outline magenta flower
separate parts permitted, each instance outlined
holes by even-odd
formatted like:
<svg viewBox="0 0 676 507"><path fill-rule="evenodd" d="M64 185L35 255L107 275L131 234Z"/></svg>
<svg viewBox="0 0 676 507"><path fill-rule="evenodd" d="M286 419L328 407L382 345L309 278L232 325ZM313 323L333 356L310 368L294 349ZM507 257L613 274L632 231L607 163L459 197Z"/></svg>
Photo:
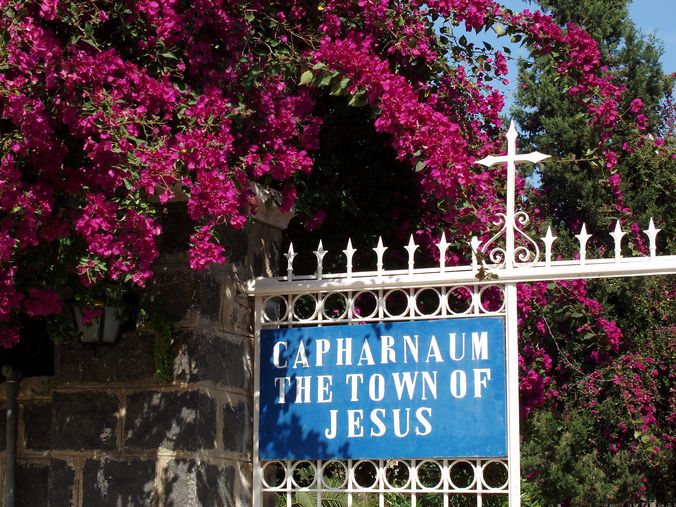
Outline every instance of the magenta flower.
<svg viewBox="0 0 676 507"><path fill-rule="evenodd" d="M60 313L63 308L63 302L58 292L52 289L31 288L28 292L28 298L24 299L24 306L27 314L31 316L43 316Z"/></svg>

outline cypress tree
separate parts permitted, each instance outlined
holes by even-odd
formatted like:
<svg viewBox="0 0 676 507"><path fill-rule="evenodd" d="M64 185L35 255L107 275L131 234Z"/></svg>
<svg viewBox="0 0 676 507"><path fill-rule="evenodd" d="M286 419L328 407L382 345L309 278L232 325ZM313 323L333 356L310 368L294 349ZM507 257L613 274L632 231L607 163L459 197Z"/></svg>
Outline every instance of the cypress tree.
<svg viewBox="0 0 676 507"><path fill-rule="evenodd" d="M610 229L606 227L618 217L618 211L608 205L613 199L606 180L613 170L622 176L622 189L629 208L636 214L647 211L647 204L640 195L655 182L642 174L638 178L636 172L642 172L630 156L621 157L618 165L610 171L603 163L598 129L590 125L582 104L577 104L568 97L566 83L554 70L551 56L543 56L535 59L532 65L524 61L520 63L516 99L512 114L521 127L525 140L542 152L553 155L553 160L545 165L536 179L543 191L537 204L551 216L555 225L573 225L578 228L580 222L585 222L590 233L605 234ZM673 76L665 76L659 61L662 51L661 43L652 36L644 36L629 18L628 7L630 0L539 0L539 6L550 13L562 26L571 21L586 30L595 38L608 69L626 89L621 109L629 116L632 100L641 98L647 125L642 134L657 136L663 126L660 116L661 105L673 86ZM669 217L668 209L662 209L661 217ZM615 151L620 151L622 147L614 146Z"/></svg>
<svg viewBox="0 0 676 507"><path fill-rule="evenodd" d="M674 277L630 280L600 280L588 282L589 294L601 303L623 332L620 351L596 362L577 361L585 338L554 309L545 311L551 329L542 346L552 354L558 385L567 387L540 410L532 413L524 425L523 463L526 495L547 504L596 505L650 499L672 502L676 468L672 449L674 429L673 365L676 361L673 325ZM646 230L650 216L663 231L659 249L664 253L673 253L673 239L676 228L676 164L673 134L673 103L669 100L675 77L664 75L659 59L663 49L656 38L642 34L628 16L629 0L538 0L539 7L553 15L562 26L571 21L593 35L609 70L626 89L621 109L629 120L634 99L640 98L646 127L640 128L628 120L622 137L629 142L623 145L604 144L581 104L576 104L567 97L566 81L557 75L550 56L520 62L515 105L511 112L520 126L527 146L554 156L530 175L531 188L530 201L552 220L559 249L577 250L576 235L583 221L594 238L597 256L613 247L609 233L620 218L625 232L632 221ZM632 396L639 392L649 397L656 421L648 430L640 426L642 414L632 413ZM620 176L623 202L619 203L607 180L615 173ZM626 234L623 255L632 255L639 247L634 236ZM618 152L618 165L609 168L602 156L604 148ZM652 382L642 368L647 363L655 378ZM634 376L640 388L624 380ZM594 393L590 385L600 388Z"/></svg>

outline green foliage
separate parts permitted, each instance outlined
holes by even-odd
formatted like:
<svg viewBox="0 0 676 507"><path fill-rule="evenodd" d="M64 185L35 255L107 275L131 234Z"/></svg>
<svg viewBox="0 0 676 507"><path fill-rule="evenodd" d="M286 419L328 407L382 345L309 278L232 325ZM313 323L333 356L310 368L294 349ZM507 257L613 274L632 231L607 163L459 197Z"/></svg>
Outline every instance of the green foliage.
<svg viewBox="0 0 676 507"><path fill-rule="evenodd" d="M586 415L578 411L572 410L563 418L546 411L537 414L529 419L527 431L530 437L524 442L522 463L526 480L541 491L544 505L552 505L568 502L574 505L592 505L622 503L631 497L632 493L640 488L640 478L629 469L628 451L624 451L616 454L606 454L596 448L598 435L597 430Z"/></svg>
<svg viewBox="0 0 676 507"><path fill-rule="evenodd" d="M152 333L154 338L154 348L155 372L158 377L165 382L170 383L173 379L174 353L173 349L172 326L171 322L165 317L160 314L153 312L148 312L142 309L139 313L137 327L142 330Z"/></svg>
<svg viewBox="0 0 676 507"><path fill-rule="evenodd" d="M592 126L584 105L570 100L567 91L567 81L556 72L551 56L537 57L533 68L521 63L515 107L510 111L520 125L530 145L553 156L539 175L544 195L536 204L547 211L557 225L569 225L573 219L585 222L590 233L607 232L606 224L618 214L608 205L613 200L606 180L611 173L605 166L601 157L604 147L599 147L599 129ZM673 80L663 74L659 59L662 51L658 42L652 37L643 37L628 17L627 7L629 0L612 0L610 9L607 0L544 0L537 3L546 8L561 23L574 22L591 33L599 44L601 52L611 71L617 76L616 81L628 89L623 98L622 109L627 115L630 103L634 98L641 98L645 105L644 112L652 129L659 127L658 106L673 85ZM636 181L630 177L635 164L628 166L621 160L615 171L619 171L623 179L623 192L630 194ZM631 206L631 195L625 195ZM666 212L658 216L668 216Z"/></svg>
<svg viewBox="0 0 676 507"><path fill-rule="evenodd" d="M348 505L347 493L343 492L324 492L321 497L321 507L347 507ZM299 491L294 493L294 499L292 503L292 507L317 507L317 494L313 492ZM354 503L352 505L360 505Z"/></svg>
<svg viewBox="0 0 676 507"><path fill-rule="evenodd" d="M672 502L675 462L672 449L674 397L673 393L674 337L674 277L589 281L586 293L603 307L605 318L615 321L622 332L619 352L606 350L590 362L591 345L599 339L583 303L550 304L538 311L548 326L546 338L527 335L553 358L555 370L549 371L559 395L529 415L523 426L522 466L526 485L523 491L530 505L596 505L619 504L643 498ZM627 129L628 149L605 142L591 123L583 105L569 100L566 79L559 77L549 56L535 58L533 66L520 65L517 99L512 113L519 123L530 147L554 157L540 168L529 201L551 219L557 240L556 252L576 253L578 245L575 235L583 221L594 238L589 243L589 256L611 256L613 243L609 233L620 217L625 231L632 221L646 230L650 216L662 231L658 239L658 251L673 254L676 229L676 179L673 132L665 108L674 79L664 75L659 60L661 46L654 38L642 36L628 17L628 0L538 0L538 4L552 13L559 23L574 22L591 33L598 42L604 59L627 91L621 108L628 116L632 99L642 98L647 129ZM633 232L624 237L622 255L638 255L640 246ZM608 181L612 174L620 174L623 203L618 201ZM602 157L606 148L618 152L618 165L609 169ZM665 137L665 145L655 146L654 137Z"/></svg>
<svg viewBox="0 0 676 507"><path fill-rule="evenodd" d="M521 484L521 505L524 507L544 507L545 505L541 497L541 493L535 484L529 481L522 479Z"/></svg>

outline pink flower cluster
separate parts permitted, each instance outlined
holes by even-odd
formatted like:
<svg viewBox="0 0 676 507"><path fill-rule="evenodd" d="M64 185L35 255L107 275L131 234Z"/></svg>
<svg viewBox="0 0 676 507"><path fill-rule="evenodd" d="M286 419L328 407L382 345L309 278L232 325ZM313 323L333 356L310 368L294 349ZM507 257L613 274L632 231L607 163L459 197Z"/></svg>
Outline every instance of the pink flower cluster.
<svg viewBox="0 0 676 507"><path fill-rule="evenodd" d="M24 306L27 314L32 317L39 316L43 316L61 313L63 303L58 292L52 289L32 288L28 292L28 298L24 300Z"/></svg>
<svg viewBox="0 0 676 507"><path fill-rule="evenodd" d="M490 83L504 80L507 70L504 53L486 49L480 62L468 47L433 30L431 18L440 14L454 26L479 31L493 23L503 23L512 34L521 34L537 53L559 52L562 56L557 67L573 83L569 93L584 103L603 136L602 151L611 170L617 155L609 142L622 118L617 110L621 92L600 63L600 52L589 35L572 25L563 28L541 13L512 14L492 0L327 0L321 3L146 0L137 2L70 2L65 0L0 0L0 7L9 14L0 19L0 117L4 123L0 163L0 346L12 347L19 338L17 323L21 313L33 317L53 315L62 309L59 293L75 280L87 287L105 280L145 286L158 255L157 238L162 234L157 214L170 199L184 198L195 229L190 238L189 266L195 270L228 260L217 233L224 227L242 228L256 210L252 183L266 184L282 190L282 209L290 210L297 196L296 180L312 171L323 116L318 94L335 92L320 83L338 81L345 89L335 91L355 97L358 93L373 111L375 128L388 139L400 159L416 170L422 220L417 241L436 242L439 229L451 229L455 237L484 234L496 213L502 211L504 167L479 168L475 160L501 149L503 96ZM553 396L551 356L534 346L522 353L523 395L530 410ZM617 352L623 336L615 324L588 298L583 285L568 285L572 298L592 316L586 324L605 337L595 351ZM533 325L540 339L548 329L539 309L547 304L547 288L541 283L520 288L522 323ZM31 268L31 259L51 257L49 268L62 269L51 281ZM306 220L307 229L320 228L328 217L322 209ZM621 204L620 179L609 180L616 199ZM308 68L316 77L300 87L299 78ZM461 262L460 253L448 251L448 263ZM641 101L630 104L640 123Z"/></svg>
<svg viewBox="0 0 676 507"><path fill-rule="evenodd" d="M320 121L312 115L313 102L307 89L297 89L294 79L284 79L275 68L275 59L265 62L246 45L249 22L238 6L199 1L183 6L174 1L137 2L126 19L116 19L109 2L76 3L46 0L2 3L2 8L12 12L0 21L4 37L0 53L6 68L0 76L0 116L9 126L0 161L0 209L0 265L4 286L0 303L0 319L9 326L2 343L13 345L18 336L11 324L21 310L31 317L51 314L60 308L54 299L57 293L22 292L14 287L46 283L21 264L28 256L57 251L56 243L71 245L78 260L65 267L87 287L104 279L143 285L151 275L161 230L154 216L156 199L163 203L179 194L186 194L189 214L197 223L191 249L191 265L199 270L212 262L225 262L222 248L216 243L215 230L220 225L243 227L254 208L250 182L270 176L281 182L312 168L311 150L316 149ZM101 44L95 37L123 26L132 31ZM296 193L292 186L286 187L287 200ZM298 8L292 7L296 19L300 19Z"/></svg>
<svg viewBox="0 0 676 507"><path fill-rule="evenodd" d="M560 281L556 283L567 291L569 296L579 303L586 312L594 319L594 323L602 333L604 340L595 345L590 355L590 358L597 361L606 355L607 351L615 354L619 351L623 335L615 321L611 321L603 317L603 307L596 299L589 297L587 290L587 282L584 280L574 280L570 281ZM578 333L592 332L591 322L582 326L577 329Z"/></svg>

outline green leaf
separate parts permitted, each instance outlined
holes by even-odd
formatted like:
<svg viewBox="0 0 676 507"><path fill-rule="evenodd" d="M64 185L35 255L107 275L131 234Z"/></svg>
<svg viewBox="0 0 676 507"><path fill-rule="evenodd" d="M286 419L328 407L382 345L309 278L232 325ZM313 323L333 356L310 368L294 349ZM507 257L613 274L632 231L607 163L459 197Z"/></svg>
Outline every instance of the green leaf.
<svg viewBox="0 0 676 507"><path fill-rule="evenodd" d="M340 96L344 94L349 83L349 78L345 77L339 81L334 83L331 90L330 95L333 96Z"/></svg>
<svg viewBox="0 0 676 507"><path fill-rule="evenodd" d="M419 172L423 170L426 166L426 162L424 161L418 161L415 166L415 172Z"/></svg>
<svg viewBox="0 0 676 507"><path fill-rule="evenodd" d="M349 106L358 107L362 107L368 104L367 96L365 91L360 91L353 95L348 103Z"/></svg>
<svg viewBox="0 0 676 507"><path fill-rule="evenodd" d="M313 74L309 69L301 74L301 76L299 84L301 86L309 84L313 79Z"/></svg>
<svg viewBox="0 0 676 507"><path fill-rule="evenodd" d="M319 84L319 86L329 86L335 77L339 76L339 73L335 71L331 73L324 76L321 80Z"/></svg>

